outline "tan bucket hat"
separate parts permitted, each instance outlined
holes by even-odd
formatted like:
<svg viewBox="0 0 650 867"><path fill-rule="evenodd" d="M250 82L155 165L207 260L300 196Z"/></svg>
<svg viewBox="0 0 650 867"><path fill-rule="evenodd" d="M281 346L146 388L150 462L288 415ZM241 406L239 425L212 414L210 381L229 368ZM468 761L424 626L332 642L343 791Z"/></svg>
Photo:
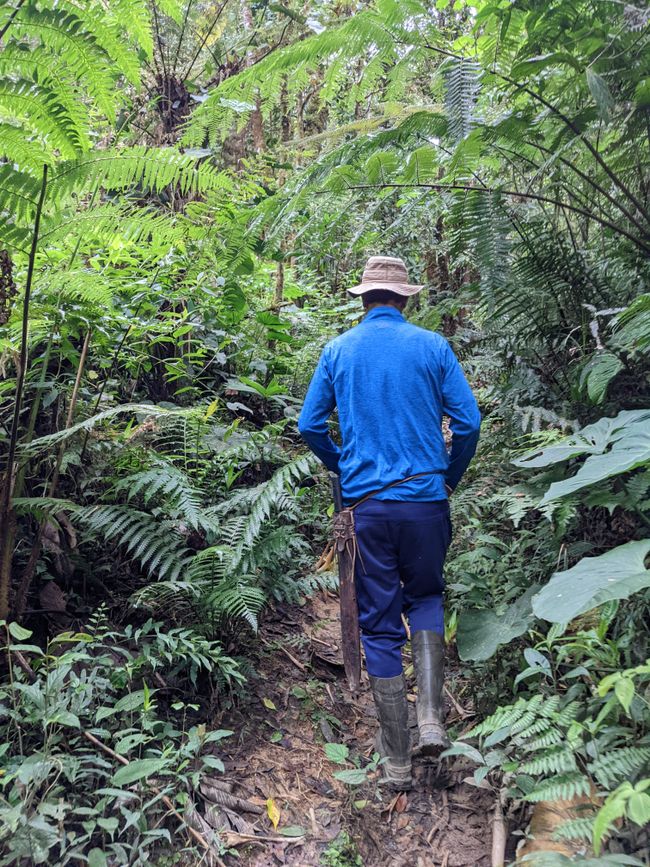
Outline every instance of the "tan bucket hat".
<svg viewBox="0 0 650 867"><path fill-rule="evenodd" d="M372 256L367 261L360 284L346 290L352 295L362 295L367 292L381 289L390 291L402 296L409 296L417 294L424 286L409 284L407 270L404 261L400 258L385 256Z"/></svg>

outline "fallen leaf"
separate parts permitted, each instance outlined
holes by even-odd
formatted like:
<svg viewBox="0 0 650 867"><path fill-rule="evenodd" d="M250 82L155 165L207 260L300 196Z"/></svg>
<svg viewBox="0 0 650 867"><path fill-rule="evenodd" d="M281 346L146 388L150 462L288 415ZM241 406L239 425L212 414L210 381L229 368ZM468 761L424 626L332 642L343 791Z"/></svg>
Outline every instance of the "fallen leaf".
<svg viewBox="0 0 650 867"><path fill-rule="evenodd" d="M265 707L270 710L277 711L277 708L273 701L268 698L263 698L262 701Z"/></svg>
<svg viewBox="0 0 650 867"><path fill-rule="evenodd" d="M266 802L267 813L273 825L276 830L281 816L280 811L272 798L268 798Z"/></svg>
<svg viewBox="0 0 650 867"><path fill-rule="evenodd" d="M403 792L398 795L396 799L394 808L397 813L404 813L407 808L408 804L408 800L406 794Z"/></svg>
<svg viewBox="0 0 650 867"><path fill-rule="evenodd" d="M305 835L306 831L303 827L299 826L290 826L280 829L279 833L284 836L291 837L300 837Z"/></svg>

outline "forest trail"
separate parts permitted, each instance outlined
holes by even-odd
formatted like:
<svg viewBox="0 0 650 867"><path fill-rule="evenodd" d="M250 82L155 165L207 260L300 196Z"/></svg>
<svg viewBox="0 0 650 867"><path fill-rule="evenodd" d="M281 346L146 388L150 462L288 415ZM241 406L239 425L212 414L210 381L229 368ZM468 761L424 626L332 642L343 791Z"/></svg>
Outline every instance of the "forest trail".
<svg viewBox="0 0 650 867"><path fill-rule="evenodd" d="M267 619L260 633L262 651L257 662L258 678L251 679L248 700L220 723L236 732L225 744L225 778L235 785L234 793L265 809L261 816L241 816L252 823L239 829L271 838L239 850L242 859L224 858L227 864L239 863L252 867L273 867L277 865L351 867L489 867L494 793L463 782L473 770L466 760L457 758L441 762L415 758L413 791L399 797L376 786L376 772L363 785L350 787L334 778L335 771L354 767L350 762L337 766L325 754L324 743L342 743L349 747L351 760L360 756L362 766L370 759L377 723L365 673L360 698L353 703L345 686L340 649L337 596L321 592L302 607L283 607ZM469 728L472 714L457 701L449 707L448 724L460 731ZM280 814L276 833L268 816L267 801L270 797ZM361 860L355 860L355 850L334 854L343 849L341 833L349 835ZM283 838L277 833L288 828L306 833L298 838ZM456 683L453 667L447 678L453 691ZM409 691L414 718L413 694Z"/></svg>

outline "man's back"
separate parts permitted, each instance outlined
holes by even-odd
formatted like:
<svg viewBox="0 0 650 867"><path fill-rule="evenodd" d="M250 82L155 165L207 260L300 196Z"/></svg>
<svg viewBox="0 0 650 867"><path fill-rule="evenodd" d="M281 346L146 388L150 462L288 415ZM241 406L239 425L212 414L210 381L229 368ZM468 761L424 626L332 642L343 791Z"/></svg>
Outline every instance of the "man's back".
<svg viewBox="0 0 650 867"><path fill-rule="evenodd" d="M472 454L480 421L475 400L449 345L441 336L410 324L395 307L379 306L369 311L360 324L332 341L325 347L305 401L299 424L302 435L330 468L340 472L345 502L351 502L392 482L420 472L433 471L437 473L397 486L377 496L381 500L433 501L446 498L445 481L453 488L465 467L455 476L453 464L460 455L453 455L450 467L442 431L442 414L450 414L455 441L460 445L472 436ZM338 409L342 448L327 444L323 441L324 423L335 405Z"/></svg>

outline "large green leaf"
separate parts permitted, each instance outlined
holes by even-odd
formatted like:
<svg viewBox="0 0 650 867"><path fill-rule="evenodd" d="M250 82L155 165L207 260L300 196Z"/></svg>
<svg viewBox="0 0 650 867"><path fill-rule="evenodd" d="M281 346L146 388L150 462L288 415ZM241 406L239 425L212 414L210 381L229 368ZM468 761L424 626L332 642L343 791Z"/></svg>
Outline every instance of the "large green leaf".
<svg viewBox="0 0 650 867"><path fill-rule="evenodd" d="M533 596L539 590L539 585L533 585L501 614L492 609L471 609L461 613L458 624L457 641L459 655L462 660L484 661L490 658L500 645L506 644L523 634L528 628L533 617L531 602Z"/></svg>
<svg viewBox="0 0 650 867"><path fill-rule="evenodd" d="M622 411L615 418L601 418L596 422L583 428L578 432L557 442L548 448L532 450L512 463L524 468L538 468L553 465L583 454L602 454L610 446L637 428L646 428L650 422L650 409Z"/></svg>
<svg viewBox="0 0 650 867"><path fill-rule="evenodd" d="M153 775L162 770L167 765L167 760L163 758L146 758L131 762L117 770L114 775L112 781L115 786L124 786Z"/></svg>
<svg viewBox="0 0 650 867"><path fill-rule="evenodd" d="M574 476L552 484L541 501L542 505L584 488L592 486L608 478L627 472L644 465L650 463L650 425L643 429L638 425L633 425L624 437L616 441L611 450L603 454L590 456Z"/></svg>
<svg viewBox="0 0 650 867"><path fill-rule="evenodd" d="M645 559L650 549L650 540L629 542L597 557L585 557L569 570L555 573L533 600L532 607L535 615L550 622L565 623L609 600L626 598L642 589L650 586L650 572L645 566Z"/></svg>
<svg viewBox="0 0 650 867"><path fill-rule="evenodd" d="M606 479L634 469L650 462L650 410L621 411L615 418L604 418L548 448L529 453L515 462L520 467L543 467L559 463L584 454L589 455L575 475L552 484L541 501L540 506L584 488L592 486Z"/></svg>

